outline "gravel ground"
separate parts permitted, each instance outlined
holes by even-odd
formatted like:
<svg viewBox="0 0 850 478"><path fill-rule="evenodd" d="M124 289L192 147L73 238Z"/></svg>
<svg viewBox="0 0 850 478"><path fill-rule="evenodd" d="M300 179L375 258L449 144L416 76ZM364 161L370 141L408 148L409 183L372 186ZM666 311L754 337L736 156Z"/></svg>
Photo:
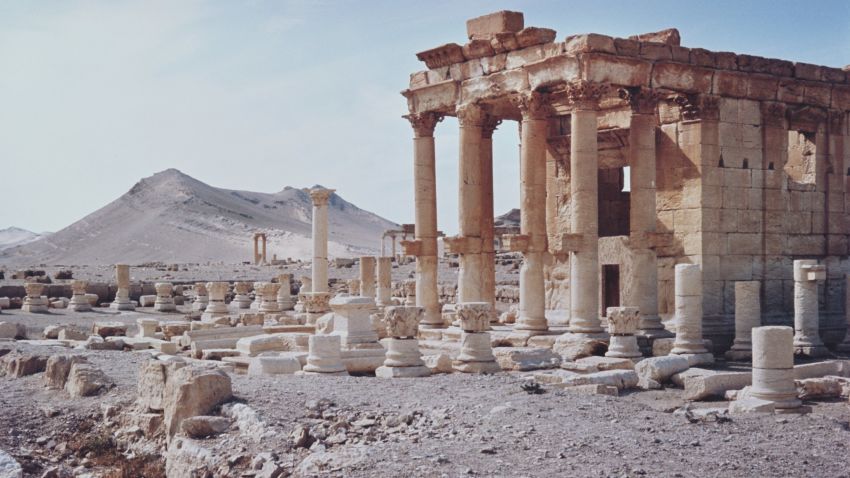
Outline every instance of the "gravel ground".
<svg viewBox="0 0 850 478"><path fill-rule="evenodd" d="M318 468L333 476L668 476L795 476L834 477L850 476L850 408L846 402L817 402L809 415L732 416L730 422L692 422L672 411L683 405L679 389L628 393L618 397L582 395L547 386L542 394L528 394L519 387L528 377L518 373L490 375L440 375L422 379L386 380L369 377L260 377L232 374L234 395L258 413L267 432L246 437L234 431L199 443L243 465L262 452L273 452L288 472L303 476ZM101 423L102 404L131 402L135 396L137 368L149 355L143 352L84 351L90 361L103 369L118 385L103 396L71 400L65 393L43 389L41 374L15 379L0 377L0 447L24 464L28 476L39 476L53 461L76 467L87 460L63 450L89 432L90 422ZM308 431L310 449L293 447L292 433L302 427ZM62 349L12 344L16 348L48 355ZM724 402L694 404L698 407L726 406Z"/></svg>

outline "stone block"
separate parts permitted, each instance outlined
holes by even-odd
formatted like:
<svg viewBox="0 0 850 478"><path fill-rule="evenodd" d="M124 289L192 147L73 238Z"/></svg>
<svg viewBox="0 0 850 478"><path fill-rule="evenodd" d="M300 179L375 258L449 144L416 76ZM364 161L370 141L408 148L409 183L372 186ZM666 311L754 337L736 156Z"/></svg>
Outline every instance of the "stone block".
<svg viewBox="0 0 850 478"><path fill-rule="evenodd" d="M803 364L793 366L794 372L794 380L801 380L822 377L830 375L840 375L850 376L850 369L844 370L846 361L830 360L827 361ZM761 360L762 364L768 360L779 360L769 356L767 360ZM787 365L787 359L780 363ZM765 351L766 356L772 353L769 351ZM789 367L773 367L776 368L791 368ZM791 360L793 365L793 354Z"/></svg>
<svg viewBox="0 0 850 478"><path fill-rule="evenodd" d="M690 366L686 357L674 355L668 356L647 358L635 364L635 371L639 380L638 385L642 388L650 389L654 388L658 388L672 376L677 373L687 370Z"/></svg>
<svg viewBox="0 0 850 478"><path fill-rule="evenodd" d="M156 295L142 295L139 299L139 305L142 307L153 307L155 303L156 299Z"/></svg>
<svg viewBox="0 0 850 478"><path fill-rule="evenodd" d="M119 322L94 322L92 330L93 334L98 335L104 338L112 336L126 336L127 326L126 324Z"/></svg>
<svg viewBox="0 0 850 478"><path fill-rule="evenodd" d="M639 55L643 58L658 62L661 62L667 60L672 60L672 54L670 46L668 45L650 42L641 42Z"/></svg>
<svg viewBox="0 0 850 478"><path fill-rule="evenodd" d="M599 53L586 53L580 59L581 65L584 77L587 81L601 83L611 83L626 86L649 86L652 66L651 62L636 58L620 57Z"/></svg>
<svg viewBox="0 0 850 478"><path fill-rule="evenodd" d="M561 383L559 384L552 384L556 387L568 392L585 395L594 395L619 396L619 389L615 386L600 384L574 385L566 385Z"/></svg>
<svg viewBox="0 0 850 478"><path fill-rule="evenodd" d="M654 65L652 71L651 84L653 88L668 88L680 91L696 93L711 93L713 70L698 67L686 64L670 62L659 62ZM646 45L642 45L642 54L644 46Z"/></svg>
<svg viewBox="0 0 850 478"><path fill-rule="evenodd" d="M661 357L669 355L672 350L674 346L675 338L662 338L658 339L655 339L652 344L652 355L655 357Z"/></svg>
<svg viewBox="0 0 850 478"><path fill-rule="evenodd" d="M731 401L729 405L729 414L735 414L760 413L774 413L775 409L774 402L751 397L743 399Z"/></svg>
<svg viewBox="0 0 850 478"><path fill-rule="evenodd" d="M564 379L562 383L569 386L574 385L602 384L615 387L620 390L633 388L638 385L638 376L634 371L628 370L610 370L583 375L577 375Z"/></svg>
<svg viewBox="0 0 850 478"><path fill-rule="evenodd" d="M422 359L427 367L431 370L432 374L441 373L453 373L452 361L449 355L440 353L442 354L423 355Z"/></svg>
<svg viewBox="0 0 850 478"><path fill-rule="evenodd" d="M302 369L302 365L298 359L293 357L260 356L252 358L248 367L248 375L270 375L293 374Z"/></svg>
<svg viewBox="0 0 850 478"><path fill-rule="evenodd" d="M752 384L752 374L748 372L730 372L728 373L719 373L708 375L691 376L684 379L684 399L693 401L700 400L711 397L723 397L727 390L738 390Z"/></svg>
<svg viewBox="0 0 850 478"><path fill-rule="evenodd" d="M516 39L520 48L525 48L531 46L552 42L555 40L556 35L556 31L548 28L528 27L516 32Z"/></svg>
<svg viewBox="0 0 850 478"><path fill-rule="evenodd" d="M23 324L7 322L0 322L0 339L26 339L26 328Z"/></svg>
<svg viewBox="0 0 850 478"><path fill-rule="evenodd" d="M625 358L619 358L599 356L589 356L591 357L580 358L572 362L563 362L560 368L581 373L593 373L601 371L614 370L634 370L635 364L632 360Z"/></svg>
<svg viewBox="0 0 850 478"><path fill-rule="evenodd" d="M601 52L613 54L617 53L613 37L592 33L590 34L575 35L567 37L564 43L565 51L568 55L574 56L579 53L597 52Z"/></svg>
<svg viewBox="0 0 850 478"><path fill-rule="evenodd" d="M524 18L523 13L504 10L470 19L466 21L467 34L469 39L482 38L490 38L494 33L511 32L515 33L524 29Z"/></svg>

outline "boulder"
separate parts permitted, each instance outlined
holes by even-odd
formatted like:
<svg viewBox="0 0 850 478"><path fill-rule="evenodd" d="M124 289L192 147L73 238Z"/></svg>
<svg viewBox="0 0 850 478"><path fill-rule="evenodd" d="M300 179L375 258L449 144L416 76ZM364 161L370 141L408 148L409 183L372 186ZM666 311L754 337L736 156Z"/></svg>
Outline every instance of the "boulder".
<svg viewBox="0 0 850 478"><path fill-rule="evenodd" d="M186 418L208 414L217 406L232 398L231 378L224 371L194 366L185 366L167 375L163 397L164 405L164 423L166 432L169 437L174 436L180 428L180 423Z"/></svg>
<svg viewBox="0 0 850 478"><path fill-rule="evenodd" d="M65 386L66 391L73 397L84 397L97 395L111 388L114 384L104 372L90 364L82 362L72 364Z"/></svg>
<svg viewBox="0 0 850 478"><path fill-rule="evenodd" d="M689 365L687 358L679 356L671 355L672 356L655 357L647 358L635 364L635 371L639 379L639 387L646 389L657 389L673 375L688 369Z"/></svg>
<svg viewBox="0 0 850 478"><path fill-rule="evenodd" d="M226 432L230 425L230 421L223 417L202 415L183 419L180 425L180 429L183 434L191 438L204 438Z"/></svg>
<svg viewBox="0 0 850 478"><path fill-rule="evenodd" d="M23 470L20 464L10 455L4 451L0 449L0 477L7 478L19 478L23 477Z"/></svg>
<svg viewBox="0 0 850 478"><path fill-rule="evenodd" d="M72 355L65 354L52 356L47 360L45 369L44 380L45 386L50 389L59 390L64 389L71 369L74 364L86 362L86 357L79 355Z"/></svg>

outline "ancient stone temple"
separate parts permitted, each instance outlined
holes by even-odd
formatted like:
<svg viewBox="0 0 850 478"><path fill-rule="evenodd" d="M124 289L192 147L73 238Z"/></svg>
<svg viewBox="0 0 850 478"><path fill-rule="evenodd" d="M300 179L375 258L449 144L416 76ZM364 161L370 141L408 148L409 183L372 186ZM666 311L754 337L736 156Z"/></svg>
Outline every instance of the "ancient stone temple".
<svg viewBox="0 0 850 478"><path fill-rule="evenodd" d="M843 336L845 275L848 271L850 148L847 112L850 108L850 75L842 69L681 46L679 33L674 29L622 39L590 33L558 38L554 29L525 27L522 13L504 11L469 20L465 44L450 43L416 54L427 69L412 74L405 95L414 136L415 240L403 243L406 254L416 256L417 305L425 309L421 327L442 327L437 296L435 129L444 118L457 117L440 128L459 128L459 235L444 239L448 252L459 254L458 302L493 302L493 161L511 161L515 158L493 158L493 129L520 128L521 233L506 238L506 246L523 254L516 330L532 335L548 333L556 326L574 333L593 335L603 332L601 318L607 307L631 306L640 309L639 341L670 335L659 318L674 313L674 265L684 263L700 265L702 332L720 350L729 348L734 337L735 282L758 280L761 308L758 324L793 324L794 259L806 258L826 266L819 312L820 333L826 343L839 342Z"/></svg>

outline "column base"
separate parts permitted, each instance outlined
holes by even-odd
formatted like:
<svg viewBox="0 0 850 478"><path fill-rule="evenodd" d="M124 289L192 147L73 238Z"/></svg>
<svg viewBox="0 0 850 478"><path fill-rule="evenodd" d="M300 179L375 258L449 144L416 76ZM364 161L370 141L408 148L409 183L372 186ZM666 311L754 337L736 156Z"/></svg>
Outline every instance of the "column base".
<svg viewBox="0 0 850 478"><path fill-rule="evenodd" d="M116 300L110 304L109 308L113 310L124 311L134 311L135 307L132 302L128 299L125 301L120 301Z"/></svg>
<svg viewBox="0 0 850 478"><path fill-rule="evenodd" d="M23 312L36 313L49 313L49 307L45 305L24 305L20 308Z"/></svg>
<svg viewBox="0 0 850 478"><path fill-rule="evenodd" d="M810 357L814 358L821 357L826 357L831 355L830 351L829 351L825 345L813 345L809 346L805 345L794 345L794 354L796 355Z"/></svg>
<svg viewBox="0 0 850 478"><path fill-rule="evenodd" d="M348 372L344 370L340 371L329 371L307 370L302 370L294 373L294 375L305 376L349 376Z"/></svg>
<svg viewBox="0 0 850 478"><path fill-rule="evenodd" d="M535 319L527 319L519 318L513 327L514 331L523 333L529 336L546 334L549 330L547 322L545 318Z"/></svg>
<svg viewBox="0 0 850 478"><path fill-rule="evenodd" d="M452 362L454 370L464 373L491 374L501 372L501 367L495 361L481 362L469 362L456 360Z"/></svg>
<svg viewBox="0 0 850 478"><path fill-rule="evenodd" d="M87 304L70 304L67 309L76 312L87 312L92 311L92 307L91 305L86 303Z"/></svg>

